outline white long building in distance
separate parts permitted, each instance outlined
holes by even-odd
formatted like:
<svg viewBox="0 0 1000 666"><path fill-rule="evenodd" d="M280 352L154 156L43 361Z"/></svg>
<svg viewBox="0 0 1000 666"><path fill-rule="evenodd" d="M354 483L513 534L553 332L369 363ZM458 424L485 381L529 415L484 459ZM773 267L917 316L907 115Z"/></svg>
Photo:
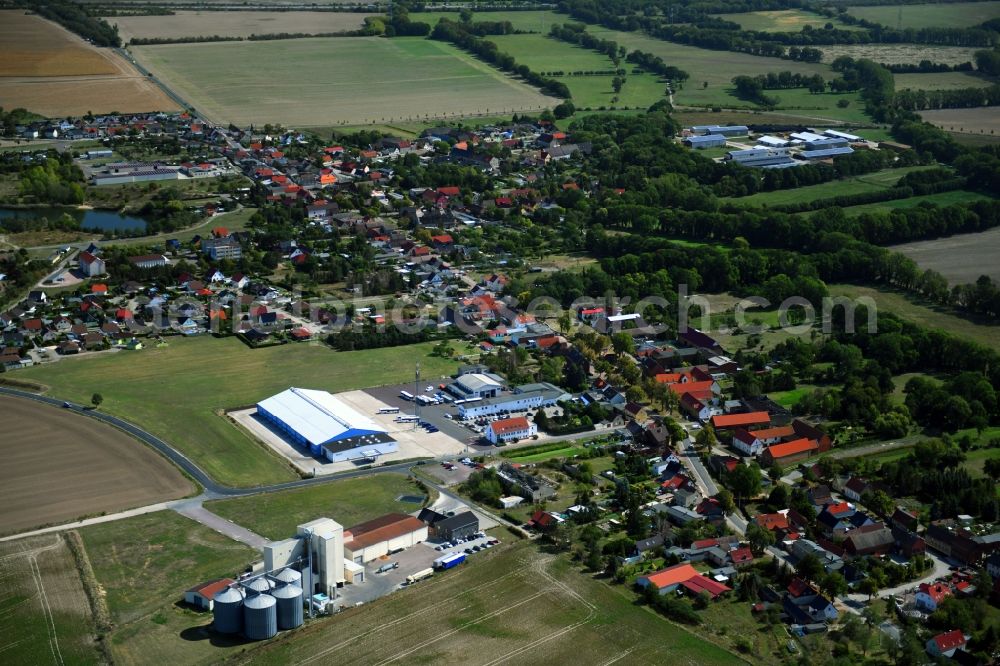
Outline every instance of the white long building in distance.
<svg viewBox="0 0 1000 666"><path fill-rule="evenodd" d="M257 404L257 414L282 432L286 438L301 446L308 447L313 455L325 458L331 462L339 462L362 459L374 459L380 456L398 451L398 444L385 429L326 391L297 388L292 387Z"/></svg>

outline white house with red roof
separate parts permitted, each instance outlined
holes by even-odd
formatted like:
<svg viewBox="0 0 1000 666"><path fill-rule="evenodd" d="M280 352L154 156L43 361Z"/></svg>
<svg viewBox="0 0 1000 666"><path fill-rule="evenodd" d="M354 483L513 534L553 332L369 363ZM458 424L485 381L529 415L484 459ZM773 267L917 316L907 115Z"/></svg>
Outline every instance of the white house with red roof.
<svg viewBox="0 0 1000 666"><path fill-rule="evenodd" d="M524 416L497 420L490 424L485 433L487 440L494 444L504 443L508 441L528 438L537 434L537 426Z"/></svg>
<svg viewBox="0 0 1000 666"><path fill-rule="evenodd" d="M952 658L957 650L964 648L968 641L968 639L961 630L957 629L939 634L928 640L926 644L926 650L928 654L935 658L942 657Z"/></svg>
<svg viewBox="0 0 1000 666"><path fill-rule="evenodd" d="M77 257L79 269L85 277L94 277L105 274L106 270L106 266L104 260L94 255L89 252L83 251Z"/></svg>

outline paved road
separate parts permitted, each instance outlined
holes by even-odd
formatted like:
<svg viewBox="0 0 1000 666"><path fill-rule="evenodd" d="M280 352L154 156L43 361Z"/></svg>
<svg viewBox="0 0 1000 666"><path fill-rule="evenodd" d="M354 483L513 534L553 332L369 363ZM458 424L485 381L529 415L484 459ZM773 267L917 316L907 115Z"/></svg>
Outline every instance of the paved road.
<svg viewBox="0 0 1000 666"><path fill-rule="evenodd" d="M204 525L223 535L259 550L271 540L265 538L210 511L203 506L203 499L199 497L188 501L178 503L171 508L178 513Z"/></svg>

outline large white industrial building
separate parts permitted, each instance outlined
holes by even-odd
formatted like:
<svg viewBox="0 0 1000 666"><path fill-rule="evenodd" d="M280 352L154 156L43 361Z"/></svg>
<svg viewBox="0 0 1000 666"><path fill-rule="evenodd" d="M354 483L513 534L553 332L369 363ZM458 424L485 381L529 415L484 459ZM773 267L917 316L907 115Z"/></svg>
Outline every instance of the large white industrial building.
<svg viewBox="0 0 1000 666"><path fill-rule="evenodd" d="M340 524L330 518L321 518L298 526L295 537L270 543L264 546L263 551L265 570L271 571L295 564L301 569L303 576L303 587L309 595L320 593L333 597L335 588L347 582L363 582L363 567L359 579L353 561L348 569L344 557L344 529ZM312 569L307 566L311 555Z"/></svg>
<svg viewBox="0 0 1000 666"><path fill-rule="evenodd" d="M300 445L308 447L313 455L323 457L332 462L338 462L377 457L398 451L398 443L380 426L328 392L292 387L257 404L258 415L280 430L287 438Z"/></svg>

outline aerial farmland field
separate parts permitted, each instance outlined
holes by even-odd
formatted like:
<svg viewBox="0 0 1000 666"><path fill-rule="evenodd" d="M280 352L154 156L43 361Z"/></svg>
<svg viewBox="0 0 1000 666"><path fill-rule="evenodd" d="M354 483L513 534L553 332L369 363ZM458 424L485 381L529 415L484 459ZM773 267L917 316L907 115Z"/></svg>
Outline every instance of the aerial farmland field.
<svg viewBox="0 0 1000 666"><path fill-rule="evenodd" d="M613 75L569 75L575 72L597 71L606 72L614 69L614 65L608 57L591 50L569 44L541 34L518 34L490 37L500 50L513 56L517 62L539 72L563 72L563 75L553 77L567 85L573 97L574 104L579 108L604 106L613 104L612 99L615 95L612 88ZM665 96L666 84L660 82L657 76L648 73L627 75L616 105L646 108Z"/></svg>
<svg viewBox="0 0 1000 666"><path fill-rule="evenodd" d="M897 91L906 89L919 90L944 90L979 87L987 87L995 83L988 78L969 72L944 72L936 73L894 74L895 87Z"/></svg>
<svg viewBox="0 0 1000 666"><path fill-rule="evenodd" d="M57 24L19 10L1 10L0 15L0 107L7 108L23 107L40 114L50 116L82 115L90 111L97 113L116 111L127 112L174 110L178 107L156 86L112 50L94 47Z"/></svg>
<svg viewBox="0 0 1000 666"><path fill-rule="evenodd" d="M353 352L335 352L324 346L299 345L250 350L234 337L219 339L206 336L190 339L174 339L168 347L87 358L69 358L57 363L18 370L18 378L47 385L49 395L87 403L94 391L101 392L105 400L100 409L140 425L182 451L220 482L233 485L253 486L291 480L295 476L283 462L219 414L224 410L253 404L292 385L334 391L339 391L404 381L413 377L414 363L419 360L428 378L452 373L458 363L428 354L433 345L423 344Z"/></svg>
<svg viewBox="0 0 1000 666"><path fill-rule="evenodd" d="M210 120L244 124L274 122L301 127L369 123L416 118L456 117L487 113L537 110L554 105L557 101L442 42L416 38L357 38L316 39L147 46L133 49L140 61Z"/></svg>
<svg viewBox="0 0 1000 666"><path fill-rule="evenodd" d="M921 118L925 121L951 132L975 134L997 134L1000 130L1000 107L981 107L966 109L944 109L920 112Z"/></svg>
<svg viewBox="0 0 1000 666"><path fill-rule="evenodd" d="M867 58L879 63L890 64L916 64L923 60L952 65L974 61L974 52L980 49L976 47L942 46L919 44L839 44L817 46L823 53L822 62L829 63L841 56L847 56L857 59Z"/></svg>
<svg viewBox="0 0 1000 666"><path fill-rule="evenodd" d="M832 23L836 28L849 30L859 29L812 12L796 9L788 10L762 11L714 15L714 17L739 24L744 30L771 32L799 32L804 27L822 28L828 23Z"/></svg>
<svg viewBox="0 0 1000 666"><path fill-rule="evenodd" d="M94 642L92 613L71 552L63 535L51 534L0 543L0 653L5 664L91 664L102 662Z"/></svg>
<svg viewBox="0 0 1000 666"><path fill-rule="evenodd" d="M890 249L901 253L917 262L921 269L932 269L940 273L953 284L974 283L980 275L988 275L995 280L1000 280L1000 267L995 258L1000 255L1000 227L977 233L965 234L925 241L920 241L894 246Z"/></svg>
<svg viewBox="0 0 1000 666"><path fill-rule="evenodd" d="M771 71L789 71L806 74L819 74L828 80L833 74L828 66L817 63L807 63L741 54L737 59L730 53L677 44L657 39L635 32L626 32L590 27L587 31L598 37L614 41L630 50L639 50L659 56L667 63L688 72L690 77L674 95L676 105L742 107L755 106L733 96L732 78L739 75L753 76Z"/></svg>
<svg viewBox="0 0 1000 666"><path fill-rule="evenodd" d="M313 34L349 31L359 29L364 23L365 13L291 11L283 12L261 11L177 11L172 15L138 15L111 17L106 20L117 27L124 43L135 38L175 38L205 36L247 37L253 34L293 33Z"/></svg>
<svg viewBox="0 0 1000 666"><path fill-rule="evenodd" d="M4 416L4 436L0 438L0 452L5 462L0 477L5 497L0 513L0 535L105 512L112 512L182 497L194 490L193 485L167 460L128 435L98 421L24 398L0 396L0 411Z"/></svg>
<svg viewBox="0 0 1000 666"><path fill-rule="evenodd" d="M900 22L903 28L924 28L935 27L958 28L975 26L993 18L1000 17L1000 2L995 1L979 2L941 3L896 6L896 5L848 7L848 13L854 16L895 28Z"/></svg>

